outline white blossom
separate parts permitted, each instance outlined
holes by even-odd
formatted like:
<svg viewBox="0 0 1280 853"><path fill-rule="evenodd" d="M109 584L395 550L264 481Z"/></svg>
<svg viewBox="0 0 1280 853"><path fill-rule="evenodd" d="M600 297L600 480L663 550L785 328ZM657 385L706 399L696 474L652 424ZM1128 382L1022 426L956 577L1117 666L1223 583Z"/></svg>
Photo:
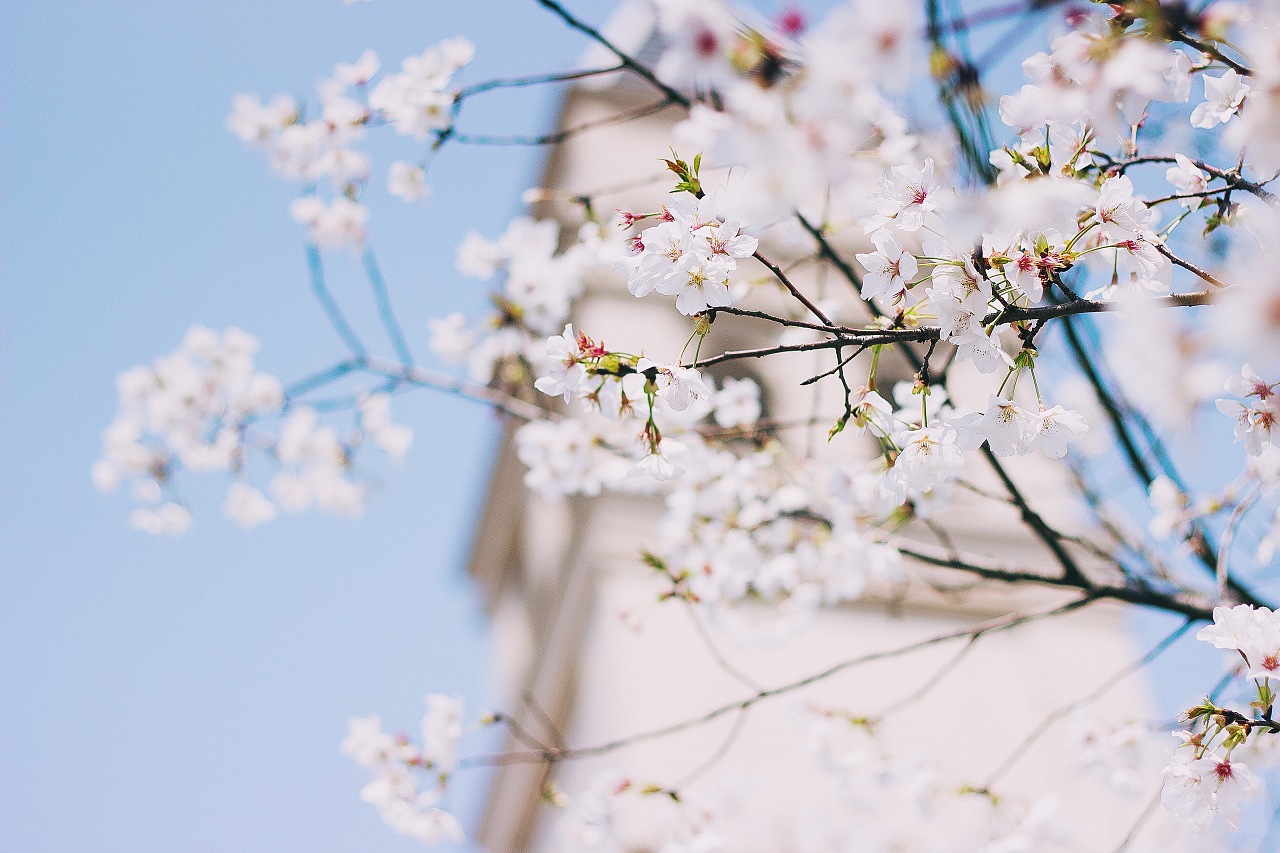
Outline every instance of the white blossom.
<svg viewBox="0 0 1280 853"><path fill-rule="evenodd" d="M1240 109L1251 88L1236 70L1230 69L1217 78L1207 74L1203 75L1206 100L1193 110L1190 119L1192 126L1203 128L1211 128L1229 121Z"/></svg>
<svg viewBox="0 0 1280 853"><path fill-rule="evenodd" d="M430 188L425 181L425 172L421 167L402 161L392 163L389 170L388 187L391 194L409 203L426 200L430 195Z"/></svg>

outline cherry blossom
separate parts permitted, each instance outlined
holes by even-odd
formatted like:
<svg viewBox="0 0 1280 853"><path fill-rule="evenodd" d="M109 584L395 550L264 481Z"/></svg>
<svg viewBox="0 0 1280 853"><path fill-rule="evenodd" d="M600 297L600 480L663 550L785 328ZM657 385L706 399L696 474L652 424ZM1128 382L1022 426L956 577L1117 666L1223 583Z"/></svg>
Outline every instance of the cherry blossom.
<svg viewBox="0 0 1280 853"><path fill-rule="evenodd" d="M862 290L863 299L886 297L895 302L904 299L918 271L918 265L914 256L904 250L896 238L888 230L880 230L873 235L872 241L876 248L875 253L861 253L855 256L867 271L867 276L863 279Z"/></svg>
<svg viewBox="0 0 1280 853"><path fill-rule="evenodd" d="M1175 187L1180 194L1191 195L1204 193L1208 187L1208 178L1185 154L1175 153L1176 165L1166 170L1166 180ZM1200 205L1200 200L1195 198L1185 198L1178 201L1182 206L1194 208Z"/></svg>
<svg viewBox="0 0 1280 853"><path fill-rule="evenodd" d="M425 174L423 168L401 161L396 161L390 165L388 184L388 189L394 195L409 203L429 199L430 189L425 180Z"/></svg>
<svg viewBox="0 0 1280 853"><path fill-rule="evenodd" d="M1211 128L1229 121L1239 110L1250 89L1236 69L1229 69L1218 77L1207 74L1203 75L1206 101L1194 108L1189 120L1194 127Z"/></svg>

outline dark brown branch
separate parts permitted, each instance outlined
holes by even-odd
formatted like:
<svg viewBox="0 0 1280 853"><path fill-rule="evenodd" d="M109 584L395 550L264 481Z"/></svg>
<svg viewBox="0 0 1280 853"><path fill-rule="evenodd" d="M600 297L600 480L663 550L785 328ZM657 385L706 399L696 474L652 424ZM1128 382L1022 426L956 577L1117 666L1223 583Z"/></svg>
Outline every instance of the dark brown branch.
<svg viewBox="0 0 1280 853"><path fill-rule="evenodd" d="M1244 76L1252 76L1252 70L1246 66L1228 57L1217 48L1200 40L1193 38L1190 34L1180 31L1174 35L1174 39L1192 47L1240 74Z"/></svg>
<svg viewBox="0 0 1280 853"><path fill-rule="evenodd" d="M555 73L509 78L498 78L480 83L461 89L455 97L460 101L477 94L499 89L523 87L527 86L570 81L608 74L623 70L626 66L621 64L611 67L562 73Z"/></svg>
<svg viewBox="0 0 1280 853"><path fill-rule="evenodd" d="M789 292L792 296L799 301L816 317L825 325L831 326L831 320L794 285L780 268L757 251L753 254L754 258L767 268Z"/></svg>
<svg viewBox="0 0 1280 853"><path fill-rule="evenodd" d="M1247 180L1235 169L1228 170L1217 167L1200 160L1190 159L1195 166L1216 178L1223 180L1233 188L1248 192L1273 205L1277 200L1277 196L1266 189L1263 184ZM1113 158L1103 152L1091 151L1091 154L1106 161L1106 171L1121 174L1132 166L1146 164L1172 164L1177 162L1176 158L1171 156L1141 156L1119 160Z"/></svg>
<svg viewBox="0 0 1280 853"><path fill-rule="evenodd" d="M461 144L496 146L518 145L537 146L559 144L580 134L593 130L643 118L657 113L672 105L673 101L665 98L659 101L628 110L600 119L582 123L573 127L538 136L508 136L474 135L453 131L449 137Z"/></svg>
<svg viewBox="0 0 1280 853"><path fill-rule="evenodd" d="M691 106L690 100L677 90L665 84L648 68L614 45L601 33L576 17L555 0L538 0L536 1L559 17L570 27L579 31L615 55L625 68L643 79L666 96L669 101L687 108Z"/></svg>
<svg viewBox="0 0 1280 853"><path fill-rule="evenodd" d="M1174 264L1190 271L1198 277L1218 288L1227 287L1226 283L1206 271L1174 254L1163 243L1155 242L1153 244L1159 253L1168 259Z"/></svg>
<svg viewBox="0 0 1280 853"><path fill-rule="evenodd" d="M905 556L933 566L961 571L983 579L1014 584L1024 583L1077 590L1097 599L1111 599L1176 614L1203 621L1211 620L1214 602L1200 595L1186 591L1174 592L1163 592L1139 581L1123 585L1096 583L1081 575L1070 577L1049 574L1033 569L1003 565L975 555L966 554L958 558L944 549L918 542L909 542L893 539L890 544Z"/></svg>
<svg viewBox="0 0 1280 853"><path fill-rule="evenodd" d="M937 339L938 328L927 328L915 329L869 330L857 337L848 336L827 340L746 350L731 351L697 361L696 367L704 367L724 362L749 358L757 358L785 353L835 349L854 346L863 347L881 344L888 344L908 342L925 342Z"/></svg>
<svg viewBox="0 0 1280 853"><path fill-rule="evenodd" d="M707 313L713 321L715 317L719 313L755 318L769 321L784 326L796 328L802 328L830 334L844 334L855 330L833 325L824 325L783 318L766 312L739 308L728 306L719 306L708 309Z"/></svg>
<svg viewBox="0 0 1280 853"><path fill-rule="evenodd" d="M1067 302L1039 307L1023 308L1013 307L989 314L982 322L986 324L998 322L1004 323L1065 317L1075 315L1148 308L1185 307L1203 306L1209 304L1215 296L1215 291L1197 291L1188 293L1128 300L1094 300L1078 299Z"/></svg>

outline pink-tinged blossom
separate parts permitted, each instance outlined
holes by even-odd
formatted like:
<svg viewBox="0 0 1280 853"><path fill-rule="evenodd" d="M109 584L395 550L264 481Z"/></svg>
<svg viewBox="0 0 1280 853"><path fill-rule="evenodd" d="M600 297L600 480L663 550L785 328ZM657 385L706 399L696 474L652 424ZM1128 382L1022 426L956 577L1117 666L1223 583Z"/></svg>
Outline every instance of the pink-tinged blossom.
<svg viewBox="0 0 1280 853"><path fill-rule="evenodd" d="M719 257L731 261L752 257L758 246L758 240L741 232L741 224L735 221L727 220L723 222L715 221L702 225L693 232L695 239L692 244L693 252L708 258Z"/></svg>
<svg viewBox="0 0 1280 853"><path fill-rule="evenodd" d="M1276 439L1277 417L1280 412L1272 405L1247 406L1237 400L1217 399L1216 406L1220 412L1234 420L1234 439L1237 443L1243 441L1247 451L1251 456L1256 456L1263 452L1264 448L1277 445Z"/></svg>
<svg viewBox="0 0 1280 853"><path fill-rule="evenodd" d="M1177 817L1190 820L1193 832L1202 835L1208 832L1217 819L1229 829L1238 829L1243 813L1240 804L1261 790L1262 784L1244 763L1233 761L1228 755L1208 750L1201 758L1188 748L1174 754L1164 772L1164 786L1161 793L1161 803Z"/></svg>
<svg viewBox="0 0 1280 853"><path fill-rule="evenodd" d="M1280 682L1280 625L1271 613L1263 614L1259 613L1255 621L1255 629L1246 639L1241 650L1249 665L1247 677L1253 679L1269 679Z"/></svg>
<svg viewBox="0 0 1280 853"><path fill-rule="evenodd" d="M1192 126L1202 128L1212 128L1227 122L1238 113L1251 88L1236 70L1230 69L1218 78L1207 74L1203 75L1206 100L1194 109L1190 118Z"/></svg>
<svg viewBox="0 0 1280 853"><path fill-rule="evenodd" d="M656 69L660 78L669 83L677 85L695 84L701 87L722 88L732 84L737 77L731 63L732 51L741 40L737 33L737 24L729 7L720 0L707 0L697 3L689 3L682 0L659 0L657 4L658 26L669 41Z"/></svg>
<svg viewBox="0 0 1280 853"><path fill-rule="evenodd" d="M566 404L577 393L587 376L585 368L581 362L582 354L577 340L570 324L566 325L561 335L549 337L546 341L546 353L548 361L548 373L535 381L535 388L543 393L553 396L562 396Z"/></svg>
<svg viewBox="0 0 1280 853"><path fill-rule="evenodd" d="M1280 415L1280 399L1275 392L1276 383L1267 383L1246 363L1239 374L1234 374L1225 382L1225 390L1239 397L1257 399L1256 403L1246 404L1235 400L1217 399L1216 405L1220 412L1235 420L1234 438L1236 442L1244 441L1248 453L1252 456L1260 455L1265 447L1276 445L1280 432L1277 428L1277 419Z"/></svg>
<svg viewBox="0 0 1280 853"><path fill-rule="evenodd" d="M1246 363L1239 374L1233 374L1226 381L1224 389L1230 393L1240 397L1257 397L1262 404L1273 405L1280 401L1272 399L1276 396L1276 388L1280 383L1266 383L1255 371L1250 364Z"/></svg>
<svg viewBox="0 0 1280 853"><path fill-rule="evenodd" d="M871 238L877 250L873 253L858 253L856 258L868 272L861 283L861 296L867 300L880 296L896 302L904 298L912 281L918 273L918 265L915 257L904 249L895 237L888 230L879 230Z"/></svg>
<svg viewBox="0 0 1280 853"><path fill-rule="evenodd" d="M938 208L939 187L934 178L934 160L926 159L922 167L918 168L908 165L896 166L879 181L875 202L877 215L871 219L865 229L866 234L874 232L891 222L905 233L919 230L925 223L926 216Z"/></svg>

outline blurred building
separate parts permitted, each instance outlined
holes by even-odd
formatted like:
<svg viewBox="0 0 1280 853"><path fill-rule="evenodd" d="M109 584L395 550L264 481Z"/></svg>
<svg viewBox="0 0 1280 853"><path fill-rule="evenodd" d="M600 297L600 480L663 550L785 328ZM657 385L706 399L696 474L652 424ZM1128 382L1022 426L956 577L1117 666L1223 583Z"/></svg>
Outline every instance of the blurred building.
<svg viewBox="0 0 1280 853"><path fill-rule="evenodd" d="M974 584L969 577L917 566L925 581L819 614L810 627L780 642L745 646L707 632L692 609L677 601L656 602L661 586L638 557L663 509L661 499L616 495L551 503L525 492L521 465L508 436L497 459L470 560L470 571L483 588L493 625L497 690L525 727L546 744L595 745L685 720L752 693L735 672L766 688L784 684L862 653L904 645L1018 611L1046 608L1065 598L1053 591ZM691 784L709 789L725 782L755 792L747 800L798 814L824 800L829 782L803 747L804 734L796 720L800 701L870 715L905 702L879 729L887 742L929 752L962 781L978 784L1049 714L1089 693L1138 654L1117 607L1093 606L1081 612L985 636L957 658L961 643L949 643L852 669L796 693L757 704L742 721L731 712L704 726L557 766L510 764L497 767L478 840L494 853L559 850L551 829L557 812L543 802L548 782L572 795L604 768L614 768L638 782L671 785L714 759L715 767ZM551 150L542 186L570 195L642 182L660 170L679 111L671 110L577 136ZM1000 791L1060 792L1083 837L1100 849L1114 849L1146 806L1157 777L1140 797L1118 798L1095 778L1075 778L1064 729L1048 732L1001 780ZM620 349L674 358L690 334L689 324L665 299L634 299L616 275L593 279L574 312L574 326ZM939 522L959 547L1026 565L1052 567L1052 557L1027 534L1014 507L960 492ZM831 365L808 353L743 365L763 386L769 413L837 412L829 388L826 406L798 381ZM569 90L558 123L565 128L598 121L653 100L653 92L626 76ZM1039 512L1066 529L1074 528L1068 489L1043 462L1027 456L1009 466ZM646 3L625 3L607 31L620 47L648 61L658 53ZM722 315L706 343L721 351L774 344L778 328ZM1147 698L1140 675L1108 692L1103 717L1143 717ZM666 192L661 183L604 197L610 208L655 209ZM824 452L871 452L854 437L828 451L825 425L787 433L794 450L808 443ZM636 850L656 850L664 842L664 827L634 827ZM998 494L1000 484L975 469L971 478ZM936 548L939 542L921 525L907 530ZM975 407L985 404L986 386L973 382ZM938 681L922 701L909 701L930 680ZM583 60L584 68L608 64L603 54ZM963 393L967 376L957 370L954 387ZM569 212L552 204L542 215Z"/></svg>

